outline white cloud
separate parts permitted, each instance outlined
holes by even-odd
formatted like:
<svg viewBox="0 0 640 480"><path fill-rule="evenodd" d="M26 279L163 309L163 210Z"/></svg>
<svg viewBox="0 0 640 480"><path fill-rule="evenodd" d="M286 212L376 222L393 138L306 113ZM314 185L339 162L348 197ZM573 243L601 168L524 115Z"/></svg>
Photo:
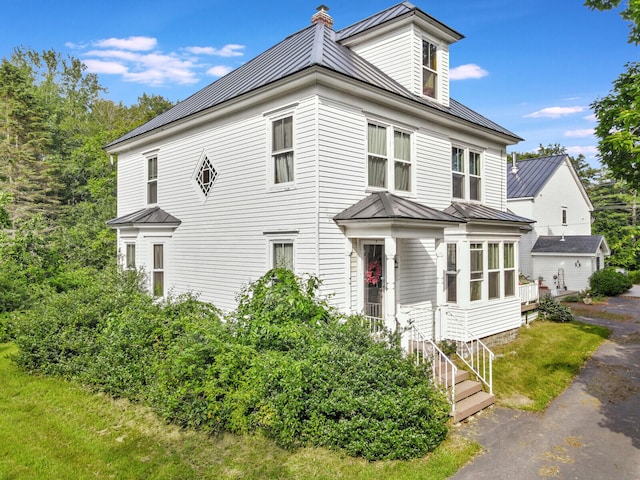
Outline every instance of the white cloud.
<svg viewBox="0 0 640 480"><path fill-rule="evenodd" d="M582 138L591 136L595 133L593 128L589 128L587 129L578 129L565 131L564 134L565 137L578 138Z"/></svg>
<svg viewBox="0 0 640 480"><path fill-rule="evenodd" d="M220 66L215 66L208 69L206 73L207 75L217 77L221 77L233 70L233 67L222 65L218 65Z"/></svg>
<svg viewBox="0 0 640 480"><path fill-rule="evenodd" d="M246 47L244 45L236 44L226 44L221 49L217 49L213 47L204 47L196 46L186 47L185 50L193 54L198 55L212 55L224 57L230 57L241 56L245 54L240 51Z"/></svg>
<svg viewBox="0 0 640 480"><path fill-rule="evenodd" d="M102 48L112 48L136 51L148 51L154 49L158 43L156 38L140 36L131 36L127 38L113 38L99 40L93 43L93 45Z"/></svg>
<svg viewBox="0 0 640 480"><path fill-rule="evenodd" d="M482 78L488 75L490 73L479 66L475 64L466 64L450 69L449 75L451 80L477 79Z"/></svg>
<svg viewBox="0 0 640 480"><path fill-rule="evenodd" d="M126 66L120 63L116 62L110 62L99 60L89 59L84 61L84 63L87 67L88 71L92 73L105 74L126 74L128 70Z"/></svg>
<svg viewBox="0 0 640 480"><path fill-rule="evenodd" d="M593 145L587 146L572 146L566 148L566 152L571 156L576 156L581 154L588 158L594 158L598 156L599 152L597 146Z"/></svg>
<svg viewBox="0 0 640 480"><path fill-rule="evenodd" d="M588 121L597 122L597 117L593 113L589 115L584 117L583 118Z"/></svg>
<svg viewBox="0 0 640 480"><path fill-rule="evenodd" d="M525 115L525 118L559 118L563 116L571 115L577 113L585 111L588 108L584 106L576 106L574 107L550 107L544 108L538 111Z"/></svg>

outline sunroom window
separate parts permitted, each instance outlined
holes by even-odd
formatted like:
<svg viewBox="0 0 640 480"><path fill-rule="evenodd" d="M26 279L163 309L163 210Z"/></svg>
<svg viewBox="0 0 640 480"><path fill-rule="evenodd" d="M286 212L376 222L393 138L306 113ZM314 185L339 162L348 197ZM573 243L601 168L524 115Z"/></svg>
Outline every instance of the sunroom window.
<svg viewBox="0 0 640 480"><path fill-rule="evenodd" d="M482 300L482 286L484 269L483 262L483 243L471 243L470 248L470 301Z"/></svg>
<svg viewBox="0 0 640 480"><path fill-rule="evenodd" d="M504 243L504 297L515 295L515 283L516 279L515 270L515 247L514 243Z"/></svg>
<svg viewBox="0 0 640 480"><path fill-rule="evenodd" d="M499 298L501 293L500 290L500 243L488 243L488 273L489 299Z"/></svg>

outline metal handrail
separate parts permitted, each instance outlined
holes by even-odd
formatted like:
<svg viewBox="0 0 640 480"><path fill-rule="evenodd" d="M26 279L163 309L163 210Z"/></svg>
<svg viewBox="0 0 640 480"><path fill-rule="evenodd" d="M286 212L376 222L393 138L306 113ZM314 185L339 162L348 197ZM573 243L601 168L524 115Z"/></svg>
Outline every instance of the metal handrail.
<svg viewBox="0 0 640 480"><path fill-rule="evenodd" d="M457 318L450 312L447 312L448 317L454 321L463 331L463 339L458 338L454 340L456 344L456 354L488 388L490 394L493 394L492 387L492 365L495 355L480 339L469 330L466 324L461 324Z"/></svg>
<svg viewBox="0 0 640 480"><path fill-rule="evenodd" d="M456 365L449 359L431 339L425 338L412 324L405 329L409 334L407 355L413 358L417 364L428 364L431 369L434 384L439 385L446 395L451 405L452 416L455 412L455 381L458 369Z"/></svg>

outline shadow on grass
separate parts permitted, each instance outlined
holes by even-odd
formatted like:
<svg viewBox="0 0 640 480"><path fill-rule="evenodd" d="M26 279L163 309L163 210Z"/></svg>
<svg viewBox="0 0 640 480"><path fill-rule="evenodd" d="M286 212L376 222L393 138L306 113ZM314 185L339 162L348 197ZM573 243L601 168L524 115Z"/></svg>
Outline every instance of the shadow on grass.
<svg viewBox="0 0 640 480"><path fill-rule="evenodd" d="M585 323L577 320L573 320L575 321L569 322L573 325L579 330L583 332L601 337L603 339L608 339L611 333L611 330L605 327L597 325Z"/></svg>
<svg viewBox="0 0 640 480"><path fill-rule="evenodd" d="M4 357L5 355L6 354L14 350L14 345L9 343L0 343L0 358Z"/></svg>

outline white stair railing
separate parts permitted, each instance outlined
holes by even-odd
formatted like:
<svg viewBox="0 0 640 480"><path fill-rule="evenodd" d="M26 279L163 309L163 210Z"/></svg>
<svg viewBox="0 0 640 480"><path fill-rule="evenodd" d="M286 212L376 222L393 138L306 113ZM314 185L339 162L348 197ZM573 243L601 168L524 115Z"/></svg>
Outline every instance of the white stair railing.
<svg viewBox="0 0 640 480"><path fill-rule="evenodd" d="M412 324L404 329L404 333L408 333L408 340L407 355L411 357L417 364L426 364L430 367L434 384L439 385L446 395L451 405L452 415L455 414L455 381L458 368L440 349L431 339L425 338Z"/></svg>
<svg viewBox="0 0 640 480"><path fill-rule="evenodd" d="M456 354L488 388L490 394L492 394L492 365L495 355L479 338L470 331L466 325L461 322L448 310L447 314L449 326L454 326L454 330L458 333L457 337L453 340L456 344Z"/></svg>

